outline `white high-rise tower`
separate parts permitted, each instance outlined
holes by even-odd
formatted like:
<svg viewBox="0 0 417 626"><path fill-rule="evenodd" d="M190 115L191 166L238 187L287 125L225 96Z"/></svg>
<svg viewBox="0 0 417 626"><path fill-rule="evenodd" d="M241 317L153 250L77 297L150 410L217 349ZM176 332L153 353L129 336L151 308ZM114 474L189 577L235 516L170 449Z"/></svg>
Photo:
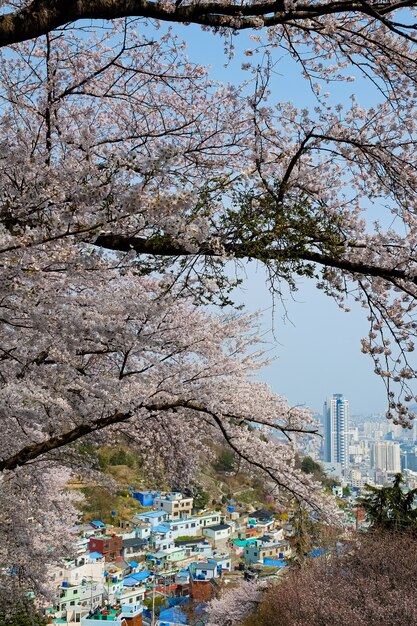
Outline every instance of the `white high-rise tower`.
<svg viewBox="0 0 417 626"><path fill-rule="evenodd" d="M343 469L347 470L349 461L348 437L349 421L349 404L347 399L341 394L333 394L333 396L327 399L324 404L323 417L324 415L324 462L340 463Z"/></svg>

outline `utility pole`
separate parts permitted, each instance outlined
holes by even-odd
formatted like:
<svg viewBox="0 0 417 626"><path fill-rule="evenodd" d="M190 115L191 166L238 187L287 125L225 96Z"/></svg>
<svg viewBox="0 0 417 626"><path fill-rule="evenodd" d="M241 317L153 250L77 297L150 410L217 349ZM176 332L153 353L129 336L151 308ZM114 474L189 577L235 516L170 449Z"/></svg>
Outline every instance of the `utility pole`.
<svg viewBox="0 0 417 626"><path fill-rule="evenodd" d="M155 624L155 569L153 573L152 592L152 611L151 622L151 626L154 626Z"/></svg>
<svg viewBox="0 0 417 626"><path fill-rule="evenodd" d="M156 579L155 581L156 575L156 564L155 562L153 573L152 595L152 609L151 626L155 626L155 591Z"/></svg>
<svg viewBox="0 0 417 626"><path fill-rule="evenodd" d="M155 595L156 573L157 563L155 559L154 563L153 572L152 597L152 609L151 626L155 626ZM155 549L154 538L154 534L153 530L151 530L150 537L151 547L152 545Z"/></svg>

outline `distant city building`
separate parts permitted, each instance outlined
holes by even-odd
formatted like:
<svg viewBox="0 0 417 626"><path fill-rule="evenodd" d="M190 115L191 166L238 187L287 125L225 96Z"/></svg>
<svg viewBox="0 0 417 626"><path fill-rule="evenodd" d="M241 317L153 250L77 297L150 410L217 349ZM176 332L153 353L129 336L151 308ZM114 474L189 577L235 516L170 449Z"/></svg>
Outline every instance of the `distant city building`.
<svg viewBox="0 0 417 626"><path fill-rule="evenodd" d="M325 401L323 413L324 421L324 461L328 463L339 463L346 472L349 462L348 440L349 418L349 404L347 399L341 394L334 394Z"/></svg>
<svg viewBox="0 0 417 626"><path fill-rule="evenodd" d="M399 443L390 441L375 442L371 447L371 466L376 470L380 470L389 473L397 473L401 472L401 464L400 447Z"/></svg>
<svg viewBox="0 0 417 626"><path fill-rule="evenodd" d="M351 486L359 489L363 489L367 483L368 482L366 478L362 476L362 474L360 470L356 468L355 468L351 470L350 475L350 480L349 482Z"/></svg>
<svg viewBox="0 0 417 626"><path fill-rule="evenodd" d="M410 470L416 473L417 469L417 456L415 447L408 449L402 446L401 453L401 471Z"/></svg>

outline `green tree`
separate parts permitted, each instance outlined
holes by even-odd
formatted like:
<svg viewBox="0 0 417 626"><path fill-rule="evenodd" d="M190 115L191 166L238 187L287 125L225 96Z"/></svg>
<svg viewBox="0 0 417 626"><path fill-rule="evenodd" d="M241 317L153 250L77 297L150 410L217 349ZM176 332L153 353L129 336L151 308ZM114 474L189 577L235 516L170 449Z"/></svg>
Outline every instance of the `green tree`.
<svg viewBox="0 0 417 626"><path fill-rule="evenodd" d="M236 456L234 452L230 449L225 448L220 451L214 467L217 471L230 472L235 469L236 461Z"/></svg>
<svg viewBox="0 0 417 626"><path fill-rule="evenodd" d="M417 532L417 510L413 504L417 495L417 489L407 491L403 489L404 480L402 474L396 474L392 485L380 488L369 485L366 486L367 494L362 497L359 502L365 509L372 528L379 530L392 530L396 531L410 529Z"/></svg>
<svg viewBox="0 0 417 626"><path fill-rule="evenodd" d="M195 490L193 496L193 501L194 507L198 509L205 509L209 501L209 494L200 487L198 486Z"/></svg>
<svg viewBox="0 0 417 626"><path fill-rule="evenodd" d="M333 486L340 483L331 476L327 476L322 467L320 463L316 462L312 457L306 455L301 462L300 468L304 473L308 474L312 474L315 480L322 483L326 491L330 491Z"/></svg>
<svg viewBox="0 0 417 626"><path fill-rule="evenodd" d="M322 468L320 464L315 461L309 456L305 456L307 457L304 457L301 463L301 468L303 472L309 474L318 473L322 473Z"/></svg>
<svg viewBox="0 0 417 626"><path fill-rule="evenodd" d="M130 467L131 467L132 463L132 459L131 459L130 455L127 454L125 450L121 449L119 449L110 457L109 462L110 465L126 465Z"/></svg>

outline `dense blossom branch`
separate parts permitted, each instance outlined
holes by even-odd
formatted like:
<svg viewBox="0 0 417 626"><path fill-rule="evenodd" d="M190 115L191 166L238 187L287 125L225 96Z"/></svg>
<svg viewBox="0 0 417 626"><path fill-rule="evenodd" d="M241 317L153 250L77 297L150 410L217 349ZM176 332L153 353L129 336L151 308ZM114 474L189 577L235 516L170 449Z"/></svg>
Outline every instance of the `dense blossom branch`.
<svg viewBox="0 0 417 626"><path fill-rule="evenodd" d="M173 257L184 256L204 256L221 258L225 256L238 259L257 259L261 261L276 261L285 262L294 257L294 250L276 250L271 246L262 247L262 240L260 245L248 243L221 242L221 247L217 240L214 246L204 242L199 248L192 250L170 238L158 238L128 237L121 235L113 235L109 233L103 233L92 242L98 246L110 250L126 252L134 251L138 254ZM332 256L318 253L311 250L302 250L299 255L299 260L316 263L327 267L340 269L350 273L365 276L373 276L385 279L400 279L417 284L417 276L410 275L409 271L390 266L385 267L352 260L336 255ZM346 248L346 244L340 244L341 251ZM353 244L352 248L361 247Z"/></svg>
<svg viewBox="0 0 417 626"><path fill-rule="evenodd" d="M83 437L114 425L126 422L142 410L153 414L183 408L210 416L219 427L225 439L238 455L262 470L263 466L261 462L253 461L241 450L233 444L222 422L222 418L214 413L206 406L196 401L177 399L173 399L169 401L156 401L144 404L129 412L116 412L111 415L99 418L88 423L84 423L58 435L41 442L28 445L19 450L19 452L7 458L0 459L0 471L13 470L43 455L75 442ZM318 430L307 426L295 428L266 420L248 418L241 415L225 415L227 420L233 420L242 425L256 423L278 430L290 438L290 433L309 435L316 435ZM19 424L23 430L25 428Z"/></svg>
<svg viewBox="0 0 417 626"><path fill-rule="evenodd" d="M105 20L129 17L144 17L179 23L193 23L216 28L228 28L239 30L288 24L292 25L299 21L303 22L330 15L341 16L350 13L371 17L391 26L390 20L383 17L402 9L415 6L414 0L404 0L400 2L378 2L371 4L354 0L340 0L331 2L297 3L290 5L282 0L239 3L229 1L223 2L156 2L148 0L69 0L65 2L54 0L35 0L14 11L0 17L0 45L5 46L41 36L70 22L86 19ZM408 28L408 25L392 23L392 27Z"/></svg>

